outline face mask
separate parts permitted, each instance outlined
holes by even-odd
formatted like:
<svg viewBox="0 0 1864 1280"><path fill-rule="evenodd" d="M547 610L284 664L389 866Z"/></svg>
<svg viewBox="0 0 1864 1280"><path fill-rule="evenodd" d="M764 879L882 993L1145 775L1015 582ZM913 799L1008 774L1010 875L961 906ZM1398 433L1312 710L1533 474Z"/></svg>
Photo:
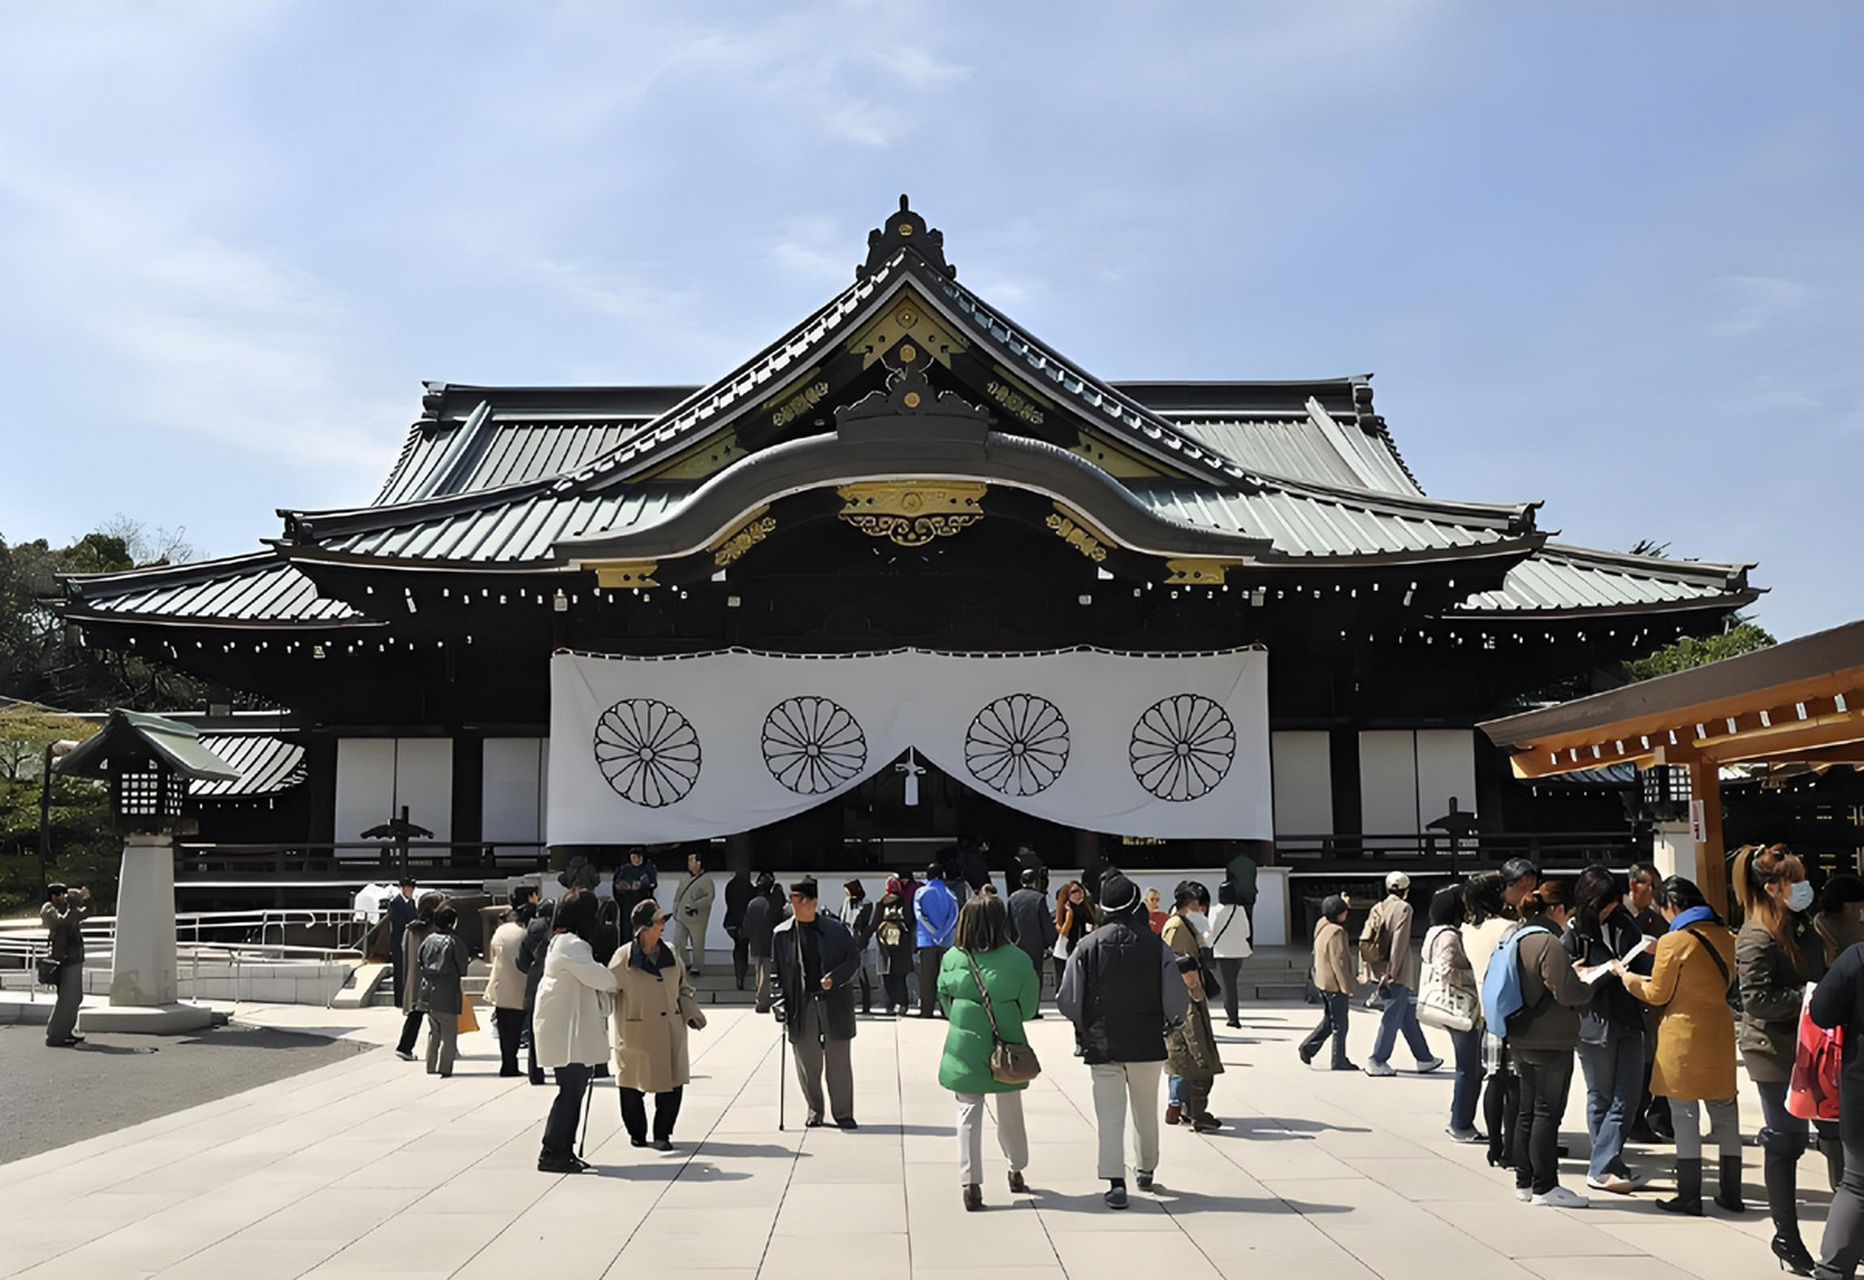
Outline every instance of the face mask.
<svg viewBox="0 0 1864 1280"><path fill-rule="evenodd" d="M1815 891L1808 881L1801 880L1793 883L1789 891L1787 902L1788 908L1794 912L1804 912L1812 906L1815 899Z"/></svg>

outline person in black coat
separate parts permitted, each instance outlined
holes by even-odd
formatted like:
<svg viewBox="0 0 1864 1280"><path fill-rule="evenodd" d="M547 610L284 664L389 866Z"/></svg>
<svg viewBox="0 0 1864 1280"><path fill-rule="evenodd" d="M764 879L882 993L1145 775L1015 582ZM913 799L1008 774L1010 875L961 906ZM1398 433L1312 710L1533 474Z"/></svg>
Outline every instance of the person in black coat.
<svg viewBox="0 0 1864 1280"><path fill-rule="evenodd" d="M818 912L817 882L806 877L793 884L790 895L791 917L772 930L771 950L776 996L771 1012L784 1027L795 1055L797 1076L808 1105L807 1127L820 1126L828 1113L842 1130L855 1130L850 1044L857 1030L853 983L860 966L860 954L847 927L835 917ZM828 1103L825 1110L823 1078L826 1069Z"/></svg>
<svg viewBox="0 0 1864 1280"><path fill-rule="evenodd" d="M1018 886L1028 883L1023 878L1026 873L1033 871L1037 873L1037 882L1034 887L1046 895L1049 887L1049 877L1048 868L1040 856L1031 846L1025 844L1018 847L1013 862L1013 872Z"/></svg>
<svg viewBox="0 0 1864 1280"><path fill-rule="evenodd" d="M546 901L538 904L536 912L527 926L515 960L518 969L526 975L524 1003L524 1039L527 1052L527 1072L531 1085L545 1085L547 1081L544 1071L537 1065L534 1038L534 1013L538 990L544 972L544 958L548 949L553 927L554 904Z"/></svg>
<svg viewBox="0 0 1864 1280"><path fill-rule="evenodd" d="M755 1012L762 1013L769 1011L771 998L771 942L773 931L783 920L787 909L783 903L781 886L777 886L768 872L760 872L756 882L756 893L746 908L741 930L746 945L748 961L755 969Z"/></svg>
<svg viewBox="0 0 1864 1280"><path fill-rule="evenodd" d="M1021 887L1011 894L1007 905L1013 941L1032 961L1040 978L1047 967L1045 961L1051 954L1056 938L1056 926L1048 904L1046 888L1042 881L1042 873L1034 868L1025 868L1021 873ZM1038 1018L1042 1016L1038 1010L1030 1016Z"/></svg>
<svg viewBox="0 0 1864 1280"><path fill-rule="evenodd" d="M1103 1199L1111 1209L1127 1208L1124 1132L1129 1108L1137 1140L1134 1165L1139 1189L1150 1190L1157 1161L1160 1128L1159 1083L1167 1055L1166 1028L1183 1020L1190 1002L1187 981L1173 952L1150 930L1139 888L1116 870L1102 880L1101 922L1069 955L1058 994L1058 1007L1074 1024L1082 1058L1091 1068L1099 1144L1098 1174L1110 1183Z"/></svg>
<svg viewBox="0 0 1864 1280"><path fill-rule="evenodd" d="M399 881L397 894L389 899L386 910L390 928L392 980L395 1003L402 1006L407 976L403 948L406 926L416 918L418 907L414 897L416 883L412 878L404 876Z"/></svg>
<svg viewBox="0 0 1864 1280"><path fill-rule="evenodd" d="M1820 1261L1813 1274L1825 1280L1846 1280L1854 1275L1864 1249L1864 944L1856 944L1843 953L1815 989L1808 1008L1809 1020L1825 1029L1842 1029L1843 1039L1840 1079L1840 1133L1845 1155L1844 1174L1832 1202L1825 1225Z"/></svg>
<svg viewBox="0 0 1864 1280"><path fill-rule="evenodd" d="M722 921L724 930L733 941L733 964L735 983L738 990L745 990L749 968L748 941L742 934L742 925L746 911L756 892L750 872L741 868L727 882L724 888L725 909Z"/></svg>

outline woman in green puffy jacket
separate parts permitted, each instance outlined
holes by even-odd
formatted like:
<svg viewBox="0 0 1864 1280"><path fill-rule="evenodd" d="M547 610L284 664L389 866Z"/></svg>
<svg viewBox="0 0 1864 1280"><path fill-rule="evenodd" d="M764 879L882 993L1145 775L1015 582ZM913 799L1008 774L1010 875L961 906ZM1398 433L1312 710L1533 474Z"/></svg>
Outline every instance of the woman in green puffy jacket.
<svg viewBox="0 0 1864 1280"><path fill-rule="evenodd" d="M949 1024L939 1071L939 1083L956 1094L961 1182L965 1209L974 1211L983 1208L980 1179L985 1095L995 1095L998 1140L1009 1165L1009 1187L1013 1194L1029 1191L1022 1172L1029 1156L1020 1095L1026 1084L1005 1084L995 1079L989 1065L996 1037L1013 1044L1027 1044L1024 1021L1037 1015L1041 981L1028 955L1010 941L1007 909L998 897L986 896L969 899L959 913L952 946L941 961L937 994Z"/></svg>

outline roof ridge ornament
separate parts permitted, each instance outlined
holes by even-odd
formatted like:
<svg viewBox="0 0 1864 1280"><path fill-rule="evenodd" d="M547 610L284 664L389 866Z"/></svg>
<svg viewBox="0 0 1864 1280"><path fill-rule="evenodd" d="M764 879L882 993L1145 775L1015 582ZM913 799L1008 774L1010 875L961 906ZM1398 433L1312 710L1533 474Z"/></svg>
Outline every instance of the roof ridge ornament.
<svg viewBox="0 0 1864 1280"><path fill-rule="evenodd" d="M837 433L896 434L924 439L928 434L942 434L982 442L987 436L992 414L985 408L970 402L956 392L935 390L922 370L909 369L890 375L885 389L873 391L856 402L834 410Z"/></svg>
<svg viewBox="0 0 1864 1280"><path fill-rule="evenodd" d="M903 249L911 249L930 266L943 275L956 279L957 270L945 260L942 231L929 227L924 217L910 208L908 195L901 194L898 212L886 220L881 227L871 230L868 239L868 254L864 263L856 268L855 277L857 281L869 278Z"/></svg>

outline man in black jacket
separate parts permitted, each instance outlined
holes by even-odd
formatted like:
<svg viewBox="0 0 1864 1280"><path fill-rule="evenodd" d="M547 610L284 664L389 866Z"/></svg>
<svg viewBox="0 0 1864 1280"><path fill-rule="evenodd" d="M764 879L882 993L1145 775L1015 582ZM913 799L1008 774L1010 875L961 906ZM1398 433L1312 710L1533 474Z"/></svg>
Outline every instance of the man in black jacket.
<svg viewBox="0 0 1864 1280"><path fill-rule="evenodd" d="M722 922L724 930L733 941L733 965L736 988L743 991L746 986L749 966L748 939L743 935L742 926L746 910L756 891L748 869L739 869L727 882L724 888L725 911Z"/></svg>
<svg viewBox="0 0 1864 1280"><path fill-rule="evenodd" d="M850 1044L857 1031L852 982L860 966L860 955L846 926L834 917L818 913L817 881L807 877L793 884L790 895L792 917L773 929L771 947L776 993L772 1010L778 1022L784 1024L795 1056L796 1070L808 1107L807 1127L821 1126L824 1115L823 1076L826 1069L829 1112L842 1130L855 1130Z"/></svg>
<svg viewBox="0 0 1864 1280"><path fill-rule="evenodd" d="M414 895L416 883L411 877L403 876L399 880L397 893L388 900L385 913L390 925L390 952L394 998L398 1006L403 1003L405 983L408 979L404 964L403 947L406 926L414 920L418 911Z"/></svg>
<svg viewBox="0 0 1864 1280"><path fill-rule="evenodd" d="M520 943L516 959L517 968L526 975L524 1014L524 1039L527 1052L527 1073L531 1084L541 1086L547 1083L545 1072L537 1065L534 1038L534 1013L538 990L544 970L544 960L552 933L553 903L542 902L526 927L525 937Z"/></svg>
<svg viewBox="0 0 1864 1280"><path fill-rule="evenodd" d="M1137 1141L1134 1170L1140 1190L1152 1190L1159 1146L1159 1083L1166 1055L1166 1026L1182 1021L1188 1007L1188 991L1174 955L1149 928L1138 887L1118 871L1108 872L1101 885L1102 923L1076 946L1067 961L1058 995L1059 1010L1074 1023L1081 1055L1091 1069L1099 1142L1099 1175L1110 1183L1104 1201L1113 1209L1127 1208L1124 1135L1129 1103Z"/></svg>
<svg viewBox="0 0 1864 1280"><path fill-rule="evenodd" d="M1047 960L1056 939L1056 928L1046 894L1043 890L1040 873L1031 867L1021 872L1021 887L1012 893L1007 904L1013 939L1016 945L1028 955L1039 977L1048 969ZM1031 1016L1041 1017L1039 1010Z"/></svg>

